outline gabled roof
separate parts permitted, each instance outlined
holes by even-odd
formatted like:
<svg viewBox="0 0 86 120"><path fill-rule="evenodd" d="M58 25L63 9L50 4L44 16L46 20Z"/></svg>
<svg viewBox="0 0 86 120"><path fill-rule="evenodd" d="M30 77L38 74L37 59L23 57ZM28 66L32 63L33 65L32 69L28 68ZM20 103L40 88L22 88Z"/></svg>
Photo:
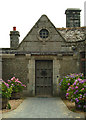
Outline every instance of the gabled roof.
<svg viewBox="0 0 86 120"><path fill-rule="evenodd" d="M74 28L57 28L57 29L65 39L67 43L68 42L76 42L85 40L86 27L76 27Z"/></svg>
<svg viewBox="0 0 86 120"><path fill-rule="evenodd" d="M30 42L34 42L34 39L31 40L30 38L29 35L33 35L37 37L38 33L39 30L43 28L50 28L50 29L52 28L52 29L54 29L53 31L55 30L56 33L55 34L58 34L60 37L65 42L65 40L64 37L61 35L61 33L56 29L56 27L53 25L53 23L50 21L50 19L47 17L47 15L44 14L39 18L39 20L35 23L35 25L32 27L32 29L27 33L27 35L24 37L24 39L21 41L21 43L19 44L18 48L20 48L21 46L24 42L29 42L30 41ZM35 41L37 42L37 41L40 41L38 40L38 37L37 40L35 39ZM50 24L50 27L48 26ZM33 31L36 31L35 33ZM47 23L49 24L47 25ZM48 27L47 26L48 26ZM51 28L50 27L51 27ZM54 32L53 32L54 33ZM60 39L59 39L60 40Z"/></svg>

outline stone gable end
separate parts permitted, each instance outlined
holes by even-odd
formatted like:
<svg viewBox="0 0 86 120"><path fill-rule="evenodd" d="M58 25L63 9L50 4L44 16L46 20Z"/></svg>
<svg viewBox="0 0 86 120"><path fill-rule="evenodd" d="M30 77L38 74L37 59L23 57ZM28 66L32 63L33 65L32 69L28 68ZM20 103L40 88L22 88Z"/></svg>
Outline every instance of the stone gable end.
<svg viewBox="0 0 86 120"><path fill-rule="evenodd" d="M48 18L46 15L42 15L40 18L30 31L26 36L22 42L20 44L18 48L18 50L22 50L32 52L49 52L47 51L52 52L50 51L55 52L56 52L61 50L61 46L62 42L65 43L65 40L60 33L55 27L52 23ZM49 33L49 37L45 40L46 39L41 39L39 35L40 30L41 30L43 29L47 29Z"/></svg>

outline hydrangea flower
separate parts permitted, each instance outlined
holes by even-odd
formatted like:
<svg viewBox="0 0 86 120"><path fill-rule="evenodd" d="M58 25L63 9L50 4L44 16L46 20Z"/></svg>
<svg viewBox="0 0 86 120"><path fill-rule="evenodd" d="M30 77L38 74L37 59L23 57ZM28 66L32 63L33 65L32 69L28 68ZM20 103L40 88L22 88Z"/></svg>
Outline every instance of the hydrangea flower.
<svg viewBox="0 0 86 120"><path fill-rule="evenodd" d="M81 108L81 105L78 105L79 108Z"/></svg>
<svg viewBox="0 0 86 120"><path fill-rule="evenodd" d="M9 84L4 81L1 82L5 84L7 88L9 88Z"/></svg>
<svg viewBox="0 0 86 120"><path fill-rule="evenodd" d="M75 81L73 85L76 85L76 81Z"/></svg>
<svg viewBox="0 0 86 120"><path fill-rule="evenodd" d="M77 89L78 87L79 86L74 87Z"/></svg>
<svg viewBox="0 0 86 120"><path fill-rule="evenodd" d="M74 91L77 93L78 91L79 90Z"/></svg>
<svg viewBox="0 0 86 120"><path fill-rule="evenodd" d="M10 86L12 86L13 90L13 92L21 92L22 91L25 86L26 88L26 85L22 84L21 80L20 82L18 78L13 77L13 78L10 79L12 80L8 80L9 87ZM10 82L9 83L9 81L10 81Z"/></svg>
<svg viewBox="0 0 86 120"><path fill-rule="evenodd" d="M83 108L86 108L86 105L84 105Z"/></svg>
<svg viewBox="0 0 86 120"><path fill-rule="evenodd" d="M61 89L62 90L66 92L69 86L73 84L76 85L77 81L81 81L82 78L83 80L83 74L81 73L77 74L73 73L70 73L70 74L61 79L59 84Z"/></svg>
<svg viewBox="0 0 86 120"><path fill-rule="evenodd" d="M83 90L84 90L84 88L80 89Z"/></svg>
<svg viewBox="0 0 86 120"><path fill-rule="evenodd" d="M77 104L83 104L83 103L86 103L86 87L85 86L86 86L86 79L82 79L80 78L80 79L78 78L77 80L75 80L75 82L73 83L74 84L69 87L67 90L67 94L68 94L66 97L67 97L67 99L71 100L72 99L72 102L76 102ZM82 82L82 81L84 81ZM68 93L69 93L69 94Z"/></svg>
<svg viewBox="0 0 86 120"><path fill-rule="evenodd" d="M82 97L82 95L79 96Z"/></svg>
<svg viewBox="0 0 86 120"><path fill-rule="evenodd" d="M1 87L0 90L2 87L2 98L8 98L9 99L11 95L12 91L12 87L9 86L9 84L2 80L2 86L0 86Z"/></svg>
<svg viewBox="0 0 86 120"><path fill-rule="evenodd" d="M73 86L72 90L76 89L74 88Z"/></svg>
<svg viewBox="0 0 86 120"><path fill-rule="evenodd" d="M67 84L70 85L70 83Z"/></svg>
<svg viewBox="0 0 86 120"><path fill-rule="evenodd" d="M78 98L75 98L75 101L78 103L79 102Z"/></svg>
<svg viewBox="0 0 86 120"><path fill-rule="evenodd" d="M8 80L6 81L10 82L12 81Z"/></svg>
<svg viewBox="0 0 86 120"><path fill-rule="evenodd" d="M82 81L79 82L83 84L84 82L84 81L83 79Z"/></svg>
<svg viewBox="0 0 86 120"><path fill-rule="evenodd" d="M68 94L70 93L66 93L66 96L70 95Z"/></svg>

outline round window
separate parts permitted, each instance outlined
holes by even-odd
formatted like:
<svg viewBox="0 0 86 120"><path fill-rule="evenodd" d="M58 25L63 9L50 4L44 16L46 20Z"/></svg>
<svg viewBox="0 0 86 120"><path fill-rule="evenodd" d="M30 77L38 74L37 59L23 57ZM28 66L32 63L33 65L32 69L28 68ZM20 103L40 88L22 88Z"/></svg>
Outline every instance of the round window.
<svg viewBox="0 0 86 120"><path fill-rule="evenodd" d="M44 29L40 30L39 34L41 38L48 38L49 34L49 33L47 29Z"/></svg>

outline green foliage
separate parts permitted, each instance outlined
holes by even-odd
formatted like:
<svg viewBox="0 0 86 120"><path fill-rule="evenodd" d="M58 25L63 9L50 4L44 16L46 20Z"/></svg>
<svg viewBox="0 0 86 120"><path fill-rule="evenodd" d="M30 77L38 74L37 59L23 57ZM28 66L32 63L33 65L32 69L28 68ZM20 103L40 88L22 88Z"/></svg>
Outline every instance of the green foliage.
<svg viewBox="0 0 86 120"><path fill-rule="evenodd" d="M86 109L86 79L84 79L84 77L82 73L78 73L80 74L71 74L66 76L61 80L60 81L60 86L61 90L65 91L66 95L66 98L69 100L71 100L71 102L75 102L75 105L76 103L78 108Z"/></svg>
<svg viewBox="0 0 86 120"><path fill-rule="evenodd" d="M7 109L11 109L11 106L8 102Z"/></svg>
<svg viewBox="0 0 86 120"><path fill-rule="evenodd" d="M2 80L2 86L0 86L0 88L2 91L2 98L8 98L8 100L11 96L12 90L12 86L9 86L9 84Z"/></svg>
<svg viewBox="0 0 86 120"><path fill-rule="evenodd" d="M11 93L14 92L21 92L22 91L24 87L27 87L19 81L17 77L17 80L14 76L13 79L12 77L10 81L9 79L7 84L5 81L4 81L0 79L0 94L2 94L2 98L8 98L8 100L11 96Z"/></svg>
<svg viewBox="0 0 86 120"><path fill-rule="evenodd" d="M21 84L23 83L19 81L18 78L13 77L13 78L10 79L12 80L8 80L8 81L9 86L12 86L13 92L17 92L15 93L20 92L22 91L24 87L27 87L23 84Z"/></svg>
<svg viewBox="0 0 86 120"><path fill-rule="evenodd" d="M72 84L74 85L69 86L68 90L67 88L66 98L72 101L73 102L75 102L79 104L82 103L84 104L86 101L86 79L82 79L78 78L79 79L76 79L74 83Z"/></svg>
<svg viewBox="0 0 86 120"><path fill-rule="evenodd" d="M73 73L74 74L70 74L66 76L62 79L61 79L59 84L61 89L62 90L66 92L69 87L69 86L73 84L77 78L81 78L84 79L84 77L82 73L77 74Z"/></svg>
<svg viewBox="0 0 86 120"><path fill-rule="evenodd" d="M76 111L73 107L72 111L75 112Z"/></svg>

